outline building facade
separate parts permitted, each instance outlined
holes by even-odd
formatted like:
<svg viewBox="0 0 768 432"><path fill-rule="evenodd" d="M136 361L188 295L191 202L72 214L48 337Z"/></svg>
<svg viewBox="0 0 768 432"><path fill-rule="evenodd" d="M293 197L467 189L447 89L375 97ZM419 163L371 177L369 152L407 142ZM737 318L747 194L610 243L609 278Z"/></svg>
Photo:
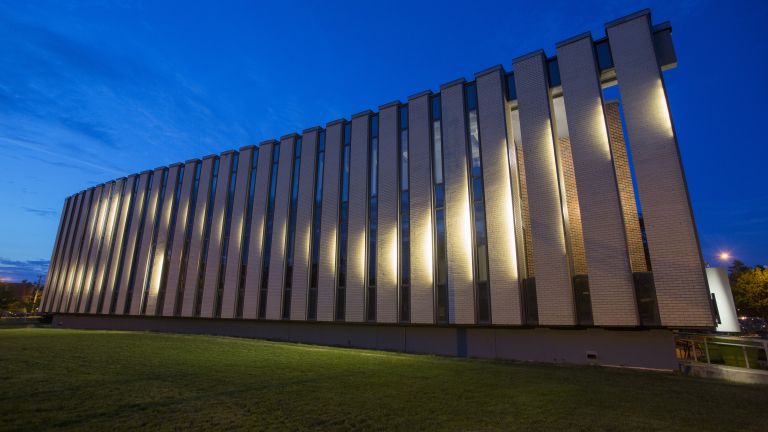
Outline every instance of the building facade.
<svg viewBox="0 0 768 432"><path fill-rule="evenodd" d="M606 36L595 41L588 32L557 44L555 56L547 57L542 50L515 59L509 72L500 65L475 74L474 81L460 79L381 107L281 138L132 175L79 192L65 200L41 307L66 326L132 328L240 334L300 341L463 355L668 366L645 357L672 351L671 329L712 328L714 323L703 263L664 86L663 72L677 64L668 23L653 26L648 10L606 24Z"/></svg>

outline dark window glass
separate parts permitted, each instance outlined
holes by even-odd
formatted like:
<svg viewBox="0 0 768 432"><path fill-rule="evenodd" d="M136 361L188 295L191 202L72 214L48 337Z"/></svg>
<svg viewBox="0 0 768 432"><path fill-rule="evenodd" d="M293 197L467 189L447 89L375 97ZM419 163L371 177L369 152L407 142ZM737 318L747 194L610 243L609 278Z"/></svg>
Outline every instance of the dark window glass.
<svg viewBox="0 0 768 432"><path fill-rule="evenodd" d="M194 308L194 316L199 317L201 313L202 299L207 264L207 257L209 246L211 230L211 224L214 211L213 210L218 181L219 169L219 160L217 157L213 163L213 169L207 207L206 207L203 231L203 241L201 254L198 266L198 272L197 287L195 295Z"/></svg>
<svg viewBox="0 0 768 432"><path fill-rule="evenodd" d="M308 293L308 299L307 320L316 320L317 304L318 273L319 267L319 256L321 252L319 248L322 211L323 181L325 146L325 141L326 135L324 130L319 133L316 164L314 206L313 211L310 269L310 281Z"/></svg>
<svg viewBox="0 0 768 432"><path fill-rule="evenodd" d="M376 258L377 240L378 194L377 195L378 170L378 142L379 120L378 115L372 115L370 122L369 155L369 211L368 234L368 276L366 298L366 320L371 321L375 321L376 317L376 278L377 262Z"/></svg>
<svg viewBox="0 0 768 432"><path fill-rule="evenodd" d="M400 171L400 196L399 220L400 247L399 254L400 290L399 301L400 307L399 316L400 322L410 322L410 229L409 224L410 220L409 189L409 172L408 109L408 105L400 106L400 133L399 137Z"/></svg>
<svg viewBox="0 0 768 432"><path fill-rule="evenodd" d="M346 281L346 277L348 257L348 224L349 190L350 162L351 140L351 123L346 123L343 128L342 166L341 191L341 197L339 210L338 265L337 269L338 275L336 291L336 296L335 319L340 321L345 319Z"/></svg>
<svg viewBox="0 0 768 432"><path fill-rule="evenodd" d="M516 86L514 78L514 73L510 73L506 75L506 90L507 100L512 101L517 99L516 90Z"/></svg>
<svg viewBox="0 0 768 432"><path fill-rule="evenodd" d="M614 67L611 50L608 39L607 38L602 40L595 43L595 47L597 58L599 70L603 71Z"/></svg>
<svg viewBox="0 0 768 432"><path fill-rule="evenodd" d="M633 275L638 313L641 326L654 327L661 325L655 289L655 285L652 272L635 272Z"/></svg>
<svg viewBox="0 0 768 432"><path fill-rule="evenodd" d="M291 188L288 222L288 231L287 236L284 287L282 311L282 319L290 319L290 314L292 283L294 259L297 204L299 188L300 167L301 157L302 139L298 138L295 143Z"/></svg>
<svg viewBox="0 0 768 432"><path fill-rule="evenodd" d="M561 81L559 69L558 62L557 58L554 58L547 61L548 72L549 82L550 87L555 87L561 85Z"/></svg>
<svg viewBox="0 0 768 432"><path fill-rule="evenodd" d="M438 323L448 323L447 265L447 252L445 214L442 138L441 107L441 101L440 94L432 97L431 111L432 133L432 157L434 192L435 222L435 232L434 241L435 259L434 263L436 298L436 318Z"/></svg>
<svg viewBox="0 0 768 432"><path fill-rule="evenodd" d="M276 142L273 146L269 194L264 233L264 243L262 259L262 270L259 295L258 318L266 318L266 307L268 291L268 281L269 277L273 226L275 197L276 193L278 170L278 164L280 152L280 144Z"/></svg>

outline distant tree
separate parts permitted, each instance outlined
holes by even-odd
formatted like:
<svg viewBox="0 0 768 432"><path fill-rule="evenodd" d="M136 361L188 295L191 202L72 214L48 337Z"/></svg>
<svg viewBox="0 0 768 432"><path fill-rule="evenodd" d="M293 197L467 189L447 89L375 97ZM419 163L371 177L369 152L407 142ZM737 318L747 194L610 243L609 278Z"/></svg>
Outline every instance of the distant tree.
<svg viewBox="0 0 768 432"><path fill-rule="evenodd" d="M740 314L768 318L768 269L758 266L759 267L742 269L733 274L731 278L731 286L737 309Z"/></svg>
<svg viewBox="0 0 768 432"><path fill-rule="evenodd" d="M729 275L733 283L733 278L742 272L751 269L745 263L737 259L735 259L729 267L728 270Z"/></svg>
<svg viewBox="0 0 768 432"><path fill-rule="evenodd" d="M9 306L17 300L10 286L4 284L0 284L0 310L8 310Z"/></svg>

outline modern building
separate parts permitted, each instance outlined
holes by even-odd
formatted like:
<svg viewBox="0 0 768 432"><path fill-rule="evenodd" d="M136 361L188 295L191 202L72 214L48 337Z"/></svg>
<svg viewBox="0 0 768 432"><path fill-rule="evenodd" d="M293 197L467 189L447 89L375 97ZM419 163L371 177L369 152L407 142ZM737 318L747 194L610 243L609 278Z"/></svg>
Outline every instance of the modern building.
<svg viewBox="0 0 768 432"><path fill-rule="evenodd" d="M648 10L606 24L606 36L595 40L588 32L559 43L552 57L540 50L514 59L511 71L497 65L476 74L473 81L459 79L381 107L274 140L115 179L66 198L41 307L61 326L213 333L452 355L630 365L675 368L673 329L713 329L713 311L662 73L677 65L669 23L653 25Z"/></svg>

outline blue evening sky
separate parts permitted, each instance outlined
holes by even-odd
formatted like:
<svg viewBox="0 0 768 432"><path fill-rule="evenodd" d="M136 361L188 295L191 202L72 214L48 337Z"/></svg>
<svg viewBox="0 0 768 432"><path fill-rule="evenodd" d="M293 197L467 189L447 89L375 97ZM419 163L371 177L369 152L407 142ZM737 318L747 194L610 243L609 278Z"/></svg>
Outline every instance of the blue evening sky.
<svg viewBox="0 0 768 432"><path fill-rule="evenodd" d="M259 142L350 115L426 89L438 90L440 84L502 63L509 70L513 58L539 48L553 55L556 42L590 29L596 38L604 35L603 23L643 8L652 8L654 23L671 20L680 66L666 74L667 88L705 259L715 264L718 250L725 249L749 264L768 264L768 194L765 172L766 111L768 64L768 1L648 1L638 2L590 1L442 1L429 4L416 1L295 2L93 1L0 1L0 278L33 279L46 271L64 197L96 184L143 170Z"/></svg>

